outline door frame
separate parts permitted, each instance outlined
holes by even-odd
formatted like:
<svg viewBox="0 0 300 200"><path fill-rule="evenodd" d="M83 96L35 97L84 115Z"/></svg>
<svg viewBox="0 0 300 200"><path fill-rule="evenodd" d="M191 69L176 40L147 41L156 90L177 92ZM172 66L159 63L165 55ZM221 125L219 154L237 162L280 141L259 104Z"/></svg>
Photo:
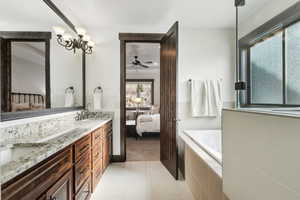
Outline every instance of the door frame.
<svg viewBox="0 0 300 200"><path fill-rule="evenodd" d="M165 35L165 33L119 33L120 47L120 153L121 151L120 156L114 156L113 161L120 162L125 162L126 160L126 44L129 43L137 42L142 43L161 43L162 39Z"/></svg>

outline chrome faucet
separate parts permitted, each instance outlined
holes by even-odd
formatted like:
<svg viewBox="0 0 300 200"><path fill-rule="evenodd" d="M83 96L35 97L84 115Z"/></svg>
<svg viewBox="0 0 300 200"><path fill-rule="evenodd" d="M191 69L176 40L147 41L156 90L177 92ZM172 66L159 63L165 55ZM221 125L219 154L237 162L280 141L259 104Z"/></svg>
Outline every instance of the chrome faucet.
<svg viewBox="0 0 300 200"><path fill-rule="evenodd" d="M87 110L83 110L80 112L76 113L75 120L78 121L82 120L90 118L89 117L89 112Z"/></svg>

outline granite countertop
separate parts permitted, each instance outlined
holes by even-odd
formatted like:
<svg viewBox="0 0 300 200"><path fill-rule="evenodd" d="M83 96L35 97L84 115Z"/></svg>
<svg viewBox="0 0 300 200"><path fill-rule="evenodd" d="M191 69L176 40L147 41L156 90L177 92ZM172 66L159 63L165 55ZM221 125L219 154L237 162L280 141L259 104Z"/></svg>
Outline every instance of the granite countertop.
<svg viewBox="0 0 300 200"><path fill-rule="evenodd" d="M223 110L231 111L240 112L252 113L269 115L287 117L300 118L300 109L299 107L289 108L283 108L285 107L279 108L262 108L248 107L250 108L244 107L246 108L224 108Z"/></svg>
<svg viewBox="0 0 300 200"><path fill-rule="evenodd" d="M34 166L40 162L48 158L52 155L56 153L95 130L111 120L110 117L109 119L95 120L93 119L89 120L79 121L75 123L73 129L66 133L62 135L46 141L38 143L27 143L23 141L21 145L19 142L21 141L8 142L0 144L0 152L1 153L7 153L10 158L8 162L4 162L3 160L7 155L2 156L0 155L0 163L2 163L0 171L1 173L0 182L4 183L10 180L18 175ZM6 152L4 148L11 150ZM2 152L1 151L2 147Z"/></svg>

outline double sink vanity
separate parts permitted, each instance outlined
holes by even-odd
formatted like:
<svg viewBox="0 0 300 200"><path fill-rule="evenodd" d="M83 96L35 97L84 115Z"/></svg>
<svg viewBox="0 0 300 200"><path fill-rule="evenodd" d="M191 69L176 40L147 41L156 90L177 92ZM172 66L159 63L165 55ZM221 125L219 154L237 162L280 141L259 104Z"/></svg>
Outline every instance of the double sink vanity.
<svg viewBox="0 0 300 200"><path fill-rule="evenodd" d="M31 127L27 134L21 136L13 133L15 129L7 127L5 131L14 136L1 142L0 150L1 184L1 190L2 200L88 200L99 182L102 175L110 162L112 154L112 118L106 119L90 119L68 123L62 123L60 119L55 122L45 120L39 123L44 123L42 127L47 126L46 131L41 130L41 126L35 129ZM24 130L29 125L21 125ZM61 128L55 129L60 122Z"/></svg>
<svg viewBox="0 0 300 200"><path fill-rule="evenodd" d="M17 0L3 2L3 7L14 12L5 12L0 18L7 23L0 28L0 54L1 88L0 129L0 164L1 200L88 200L105 170L109 164L112 153L112 128L113 112L102 112L100 108L90 107L90 110L96 110L99 112L87 112L75 113L93 104L87 101L86 90L98 91L86 87L86 61L88 52L83 48L76 47L70 51L60 45L59 39L66 35L78 35L79 30L84 31L70 21L60 8L51 1L34 1L29 5L20 6ZM54 34L52 26L63 31L63 35ZM93 85L96 89L101 87L97 85ZM91 117L84 118L88 115L95 115ZM18 19L15 18L18 12Z"/></svg>

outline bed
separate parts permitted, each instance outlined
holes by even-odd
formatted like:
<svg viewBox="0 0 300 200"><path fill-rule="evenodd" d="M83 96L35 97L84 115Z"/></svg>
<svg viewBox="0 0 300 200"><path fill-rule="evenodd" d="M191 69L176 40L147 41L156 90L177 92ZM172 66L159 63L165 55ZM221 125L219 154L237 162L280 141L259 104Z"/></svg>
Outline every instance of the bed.
<svg viewBox="0 0 300 200"><path fill-rule="evenodd" d="M139 115L137 118L136 129L137 133L139 136L143 136L144 134L151 133L160 133L160 114L142 114L144 115Z"/></svg>
<svg viewBox="0 0 300 200"><path fill-rule="evenodd" d="M45 98L42 94L26 93L18 93L12 92L11 95L11 112L25 111L34 110L40 110L45 109Z"/></svg>

